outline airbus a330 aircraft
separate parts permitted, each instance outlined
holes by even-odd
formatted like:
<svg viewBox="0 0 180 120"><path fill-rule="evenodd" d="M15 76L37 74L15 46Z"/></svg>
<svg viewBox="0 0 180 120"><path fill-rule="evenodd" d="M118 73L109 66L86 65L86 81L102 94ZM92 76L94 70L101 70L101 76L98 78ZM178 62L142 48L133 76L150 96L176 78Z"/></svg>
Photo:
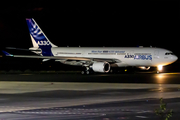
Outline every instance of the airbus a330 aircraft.
<svg viewBox="0 0 180 120"><path fill-rule="evenodd" d="M90 74L92 70L94 72L108 73L112 67L116 66L117 67L121 67L134 66L143 68L158 67L158 72L163 68L161 67L170 64L174 62L179 58L170 51L165 49L160 48L144 47L58 47L51 42L46 36L35 21L34 19L26 19L27 24L29 29L30 35L32 41L33 47L28 49L31 51L39 55L39 56L17 55L13 55L6 52L4 53L8 56L18 57L29 58L40 58L44 60L42 61L47 61L51 59L53 59L60 62L64 64L75 65L84 66L85 70L82 71L82 74Z"/></svg>

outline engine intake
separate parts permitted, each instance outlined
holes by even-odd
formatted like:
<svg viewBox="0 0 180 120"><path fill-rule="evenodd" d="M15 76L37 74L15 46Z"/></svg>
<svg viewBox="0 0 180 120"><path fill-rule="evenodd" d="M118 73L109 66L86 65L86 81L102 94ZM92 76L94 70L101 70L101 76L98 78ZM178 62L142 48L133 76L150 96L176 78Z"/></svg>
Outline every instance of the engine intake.
<svg viewBox="0 0 180 120"><path fill-rule="evenodd" d="M107 62L94 62L92 66L93 71L95 72L99 72L106 73L110 71L110 64Z"/></svg>

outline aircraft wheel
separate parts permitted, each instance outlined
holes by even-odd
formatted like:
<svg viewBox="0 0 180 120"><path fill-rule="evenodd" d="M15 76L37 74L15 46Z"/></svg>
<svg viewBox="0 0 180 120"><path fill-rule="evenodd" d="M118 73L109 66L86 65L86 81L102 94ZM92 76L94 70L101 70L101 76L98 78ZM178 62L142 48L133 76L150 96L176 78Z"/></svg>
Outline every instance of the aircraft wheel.
<svg viewBox="0 0 180 120"><path fill-rule="evenodd" d="M92 73L88 70L89 71L81 71L81 74L84 75L86 75L84 74L88 75Z"/></svg>
<svg viewBox="0 0 180 120"><path fill-rule="evenodd" d="M89 75L90 73L90 71L86 71L86 74Z"/></svg>
<svg viewBox="0 0 180 120"><path fill-rule="evenodd" d="M84 75L85 73L85 71L81 71L81 74Z"/></svg>

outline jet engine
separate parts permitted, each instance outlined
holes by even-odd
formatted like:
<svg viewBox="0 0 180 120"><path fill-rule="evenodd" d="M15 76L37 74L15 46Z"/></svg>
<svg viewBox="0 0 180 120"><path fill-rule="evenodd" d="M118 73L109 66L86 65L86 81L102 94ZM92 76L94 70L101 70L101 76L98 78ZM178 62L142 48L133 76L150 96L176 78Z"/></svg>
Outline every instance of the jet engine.
<svg viewBox="0 0 180 120"><path fill-rule="evenodd" d="M151 67L142 66L137 68L140 68L142 70L149 70L150 68Z"/></svg>
<svg viewBox="0 0 180 120"><path fill-rule="evenodd" d="M92 66L93 71L95 72L99 72L106 73L110 71L110 64L107 62L94 62Z"/></svg>

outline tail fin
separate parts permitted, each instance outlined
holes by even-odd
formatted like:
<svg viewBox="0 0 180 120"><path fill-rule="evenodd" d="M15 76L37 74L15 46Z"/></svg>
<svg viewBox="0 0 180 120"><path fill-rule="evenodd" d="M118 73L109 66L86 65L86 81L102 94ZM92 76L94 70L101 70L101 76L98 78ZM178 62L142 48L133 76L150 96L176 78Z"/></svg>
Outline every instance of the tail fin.
<svg viewBox="0 0 180 120"><path fill-rule="evenodd" d="M58 47L49 41L49 40L38 25L33 18L29 18L31 19L26 19L26 20L30 34L31 39L33 44L33 47L40 48L42 48L47 47L45 48Z"/></svg>

